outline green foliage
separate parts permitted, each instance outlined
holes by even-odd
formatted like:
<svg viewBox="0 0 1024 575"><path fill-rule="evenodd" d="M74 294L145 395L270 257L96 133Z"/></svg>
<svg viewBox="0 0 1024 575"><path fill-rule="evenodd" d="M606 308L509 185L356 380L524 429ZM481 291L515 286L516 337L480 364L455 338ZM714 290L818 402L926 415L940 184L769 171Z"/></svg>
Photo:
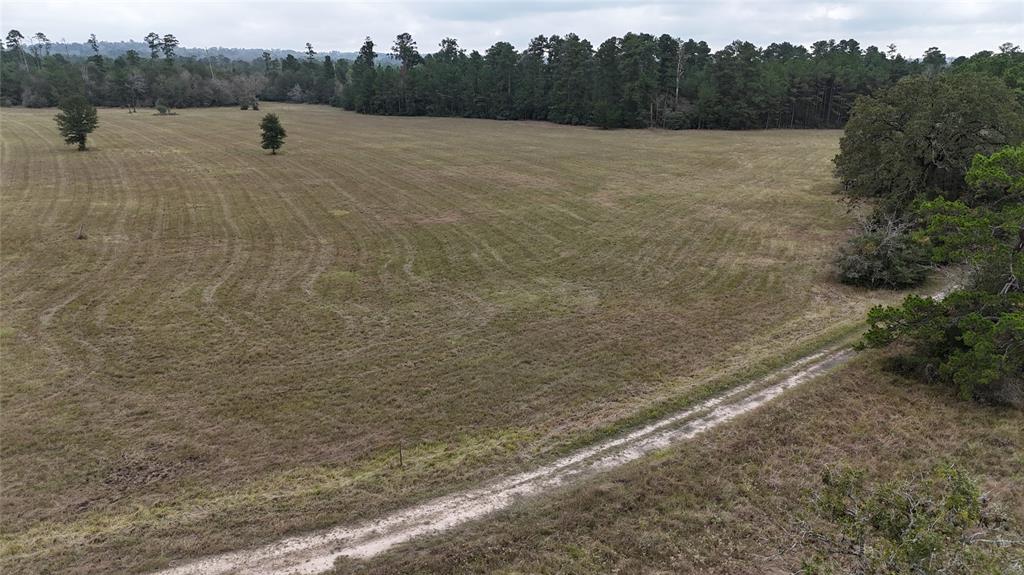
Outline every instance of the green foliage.
<svg viewBox="0 0 1024 575"><path fill-rule="evenodd" d="M964 399L972 398L1024 407L1024 293L988 294L976 291L956 290L943 300L909 295L901 306L879 306L869 312L868 320L869 328L861 343L861 347L884 347L896 342L904 344L905 353L895 361L895 366L903 372L950 386Z"/></svg>
<svg viewBox="0 0 1024 575"><path fill-rule="evenodd" d="M818 515L828 523L829 529L815 534L816 554L804 561L801 571L804 575L853 572L865 574L912 574L943 573L954 574L997 573L1006 566L1006 557L997 548L984 548L969 537L985 527L985 510L978 486L966 472L957 466L946 464L937 466L925 477L910 481L897 479L877 485L867 485L863 471L829 469L823 474L821 486L815 496L814 507Z"/></svg>
<svg viewBox="0 0 1024 575"><path fill-rule="evenodd" d="M688 113L680 111L674 111L666 114L663 121L663 127L672 130L680 130L689 127L691 120Z"/></svg>
<svg viewBox="0 0 1024 575"><path fill-rule="evenodd" d="M1015 94L1019 103L1024 107L1024 53L1019 46L1009 43L1005 43L998 47L998 52L982 51L968 58L959 58L952 64L952 73L981 73L1002 79Z"/></svg>
<svg viewBox="0 0 1024 575"><path fill-rule="evenodd" d="M59 105L59 112L55 118L59 132L63 136L65 143L77 145L79 151L85 150L88 135L95 130L98 125L97 109L83 96L74 96L66 99Z"/></svg>
<svg viewBox="0 0 1024 575"><path fill-rule="evenodd" d="M273 155L281 147L287 134L276 114L268 113L261 121L260 126L262 134L262 139L261 148L271 150Z"/></svg>
<svg viewBox="0 0 1024 575"><path fill-rule="evenodd" d="M1024 173L1017 169L1018 147L1005 149L988 157L975 157L967 177L971 198L980 204L974 208L961 201L950 201L942 198L915 203L915 211L924 224L914 235L916 240L930 246L934 262L963 264L969 272L966 283L941 301L911 295L899 307L876 307L868 314L869 329L860 345L867 347L884 347L897 342L903 344L908 351L896 361L902 370L951 386L962 398L975 398L1024 407L1024 291L1020 278L1024 265L1024 205L1019 201L1004 202L1024 186Z"/></svg>
<svg viewBox="0 0 1024 575"><path fill-rule="evenodd" d="M895 289L920 285L926 278L929 267L928 251L925 246L910 235L907 224L891 217L883 217L865 221L862 232L852 238L840 249L835 265L840 281L847 284L875 288L886 288Z"/></svg>
<svg viewBox="0 0 1024 575"><path fill-rule="evenodd" d="M959 74L907 78L874 96L859 98L840 144L840 152L835 159L836 171L848 194L858 197L879 198L889 211L904 211L917 197L933 198L941 196L954 199L967 197L968 188L964 178L976 153L989 154L1006 145L1019 143L1024 137L1024 112L1007 85L998 78L967 72Z"/></svg>
<svg viewBox="0 0 1024 575"><path fill-rule="evenodd" d="M923 228L915 234L919 241L929 244L932 248L932 259L938 263L962 263L969 267L969 282L963 287L988 293L1020 291L1020 274L1024 268L1024 250L1020 247L1024 240L1024 204L1016 202L1000 209L993 209L986 206L971 208L959 201L953 202L941 199L917 204L916 211L924 222Z"/></svg>
<svg viewBox="0 0 1024 575"><path fill-rule="evenodd" d="M990 241L1016 233L1008 223L1021 215L1008 207L1021 205L1023 185L1019 181L1024 169L1024 150L1020 146L998 149L1024 140L1024 112L1008 85L997 77L969 71L939 75L944 59L937 49L929 49L932 74L907 78L873 96L858 99L835 158L836 173L849 196L877 199L875 220L885 219L878 214L889 214L908 223L894 231L891 226L866 229L841 249L836 263L841 281L858 285L896 288L916 285L924 279L925 249L930 249L934 263L966 262L973 268L972 281L984 291L1015 268L1006 242ZM927 221L927 227L910 234L909 225Z"/></svg>
<svg viewBox="0 0 1024 575"><path fill-rule="evenodd" d="M374 108L377 71L374 64L377 54L374 50L374 43L368 36L364 42L355 61L351 67L351 79L343 94L346 108L361 112L370 112Z"/></svg>
<svg viewBox="0 0 1024 575"><path fill-rule="evenodd" d="M542 119L561 123L594 125L604 128L629 127L708 128L839 127L847 121L855 96L870 93L904 76L924 70L926 65L883 53L873 46L863 50L855 40L816 42L811 49L786 43L760 48L748 42L737 41L714 54L705 42L639 33L606 39L597 49L587 40L571 33L564 36L536 36L522 52L501 41L482 53L459 50L456 40L444 39L438 52L417 59L400 57L401 47L412 40L404 35L396 40L394 53L403 65L368 67L363 52L353 65L350 82L337 102L347 108L366 113L414 115L450 115L507 119Z"/></svg>
<svg viewBox="0 0 1024 575"><path fill-rule="evenodd" d="M1024 202L1024 144L1005 148L989 156L979 154L975 155L965 179L972 193L968 194L966 201L972 205L1010 205L1015 202Z"/></svg>
<svg viewBox="0 0 1024 575"><path fill-rule="evenodd" d="M53 105L68 91L64 84L77 83L93 104L109 106L152 106L159 99L171 107L239 105L253 95L265 100L328 103L363 113L476 117L541 120L604 127L644 127L732 129L841 127L848 121L856 97L874 93L912 74L962 75L985 74L1024 94L1024 72L1019 51L983 52L947 70L937 48L916 61L851 40L823 40L806 47L784 42L761 47L739 40L713 53L706 42L633 32L595 44L575 34L534 37L522 51L502 41L481 52L462 50L455 39L445 38L435 53L421 54L410 33L397 35L390 54L380 60L369 37L353 61L321 57L309 45L303 57L274 58L270 51L251 61L185 55L174 35L150 32L136 48L151 55L146 59L133 50L115 58L103 56L102 42L96 42L87 57L52 54L39 37L27 50L20 32L10 31L7 50L0 53L0 105ZM240 91L238 85L257 87Z"/></svg>

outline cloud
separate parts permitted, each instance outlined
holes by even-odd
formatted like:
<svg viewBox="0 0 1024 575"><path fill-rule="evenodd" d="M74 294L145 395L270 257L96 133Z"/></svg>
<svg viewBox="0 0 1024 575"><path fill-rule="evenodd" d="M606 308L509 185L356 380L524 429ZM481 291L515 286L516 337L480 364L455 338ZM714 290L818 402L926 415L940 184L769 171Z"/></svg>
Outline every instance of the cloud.
<svg viewBox="0 0 1024 575"><path fill-rule="evenodd" d="M801 19L807 21L812 21L824 19L827 20L846 21L853 20L858 12L854 7L843 5L821 5L813 6Z"/></svg>
<svg viewBox="0 0 1024 575"><path fill-rule="evenodd" d="M4 29L17 28L26 34L43 31L52 38L82 41L92 33L105 40L141 39L147 32L174 33L185 46L273 47L298 49L310 42L319 50L355 51L367 35L373 37L380 51L387 51L396 33L411 32L423 51L433 51L443 37L456 37L464 48L483 50L500 39L523 48L533 36L575 32L597 45L606 38L634 31L704 40L717 49L738 38L760 45L784 41L806 44L822 39L856 38L863 46L896 43L904 55L917 56L930 46L938 46L949 55L965 55L1024 38L1024 3L1019 0L972 1L968 0L827 2L798 0L739 0L683 2L644 0L618 2L593 0L504 1L413 0L329 2L299 0L291 2L263 0L238 1L156 0L74 2L49 0L3 0L0 23Z"/></svg>

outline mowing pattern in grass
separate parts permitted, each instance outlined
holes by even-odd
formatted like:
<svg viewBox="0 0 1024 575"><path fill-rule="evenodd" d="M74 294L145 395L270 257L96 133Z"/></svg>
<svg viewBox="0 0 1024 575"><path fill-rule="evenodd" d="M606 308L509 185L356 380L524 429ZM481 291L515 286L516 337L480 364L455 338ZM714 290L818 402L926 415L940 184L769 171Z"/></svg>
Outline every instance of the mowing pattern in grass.
<svg viewBox="0 0 1024 575"><path fill-rule="evenodd" d="M989 502L989 516L997 518L984 538L1005 543L986 548L1004 553L1019 567L1024 561L1024 424L1024 413L960 401L938 390L902 381L880 371L874 358L861 357L854 365L815 381L754 412L684 444L547 499L533 502L438 537L415 541L367 563L343 558L337 574L498 573L693 573L730 575L740 573L793 573L818 550L829 549L808 536L810 531L829 532L810 506L825 466L850 466L865 470L871 483L927 474L938 462L954 462L976 476Z"/></svg>
<svg viewBox="0 0 1024 575"><path fill-rule="evenodd" d="M230 109L189 110L171 118L103 109L88 153L62 146L49 111L2 110L2 352L3 560L6 572L54 569L67 573L141 570L164 565L170 559L241 547L293 532L366 516L513 469L666 398L684 396L707 378L744 369L819 335L825 325L858 319L868 300L829 282L827 260L850 220L833 195L829 160L837 149L838 132L608 132L535 123L356 116L325 107L270 105L290 134L282 155L272 157L258 147L258 116ZM405 468L396 469L401 444Z"/></svg>

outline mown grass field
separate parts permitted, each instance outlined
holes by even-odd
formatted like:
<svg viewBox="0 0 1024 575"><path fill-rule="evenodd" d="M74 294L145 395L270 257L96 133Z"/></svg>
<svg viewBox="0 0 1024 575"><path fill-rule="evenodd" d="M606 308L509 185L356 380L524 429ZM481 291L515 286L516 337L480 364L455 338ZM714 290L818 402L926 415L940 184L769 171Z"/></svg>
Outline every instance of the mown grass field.
<svg viewBox="0 0 1024 575"><path fill-rule="evenodd" d="M978 549L1001 557L1007 573L1021 573L1024 560L1024 413L1010 408L987 407L954 398L946 392L893 376L881 369L877 354L871 354L756 411L699 437L558 494L530 502L443 535L412 542L368 562L342 559L336 574L494 573L499 574L542 573L576 574L613 573L790 574L800 572L801 562L830 548L813 534L836 533L814 511L813 498L825 469L863 469L870 484L926 477L937 464L953 463L976 479L985 499L988 533L971 532Z"/></svg>
<svg viewBox="0 0 1024 575"><path fill-rule="evenodd" d="M86 154L62 145L49 110L4 109L1 113L0 278L2 541L3 572L139 572L199 554L243 547L292 533L368 516L538 461L669 402L679 403L821 340L850 331L876 296L834 284L827 262L854 218L836 198L830 160L837 150L839 131L709 132L603 131L538 123L358 116L327 107L270 105L290 134L280 156L259 149L258 113L229 109L185 110L171 117L104 109Z"/></svg>

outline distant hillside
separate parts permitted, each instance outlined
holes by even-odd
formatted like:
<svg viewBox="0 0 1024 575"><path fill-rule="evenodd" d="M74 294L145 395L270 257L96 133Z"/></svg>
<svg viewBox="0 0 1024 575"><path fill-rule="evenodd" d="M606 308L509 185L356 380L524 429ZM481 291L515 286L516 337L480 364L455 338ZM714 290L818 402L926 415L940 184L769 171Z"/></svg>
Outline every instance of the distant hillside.
<svg viewBox="0 0 1024 575"><path fill-rule="evenodd" d="M304 59L306 56L304 51L281 49L212 47L208 48L197 48L179 47L174 51L181 56L192 56L197 58L207 56L222 56L231 60L250 61L261 58L263 52L268 50L274 58L285 58L288 54ZM100 53L104 56L114 58L123 54L130 50L135 50L143 55L148 55L150 51L148 46L144 42L136 41L100 41L98 44ZM70 43L54 43L51 49L51 53L60 53L70 56L86 57L92 55L92 48L84 42L72 42ZM359 53L349 52L330 51L317 53L318 58L328 55L335 60L341 59L354 60ZM378 62L387 65L393 62L391 55L381 54L378 58Z"/></svg>

